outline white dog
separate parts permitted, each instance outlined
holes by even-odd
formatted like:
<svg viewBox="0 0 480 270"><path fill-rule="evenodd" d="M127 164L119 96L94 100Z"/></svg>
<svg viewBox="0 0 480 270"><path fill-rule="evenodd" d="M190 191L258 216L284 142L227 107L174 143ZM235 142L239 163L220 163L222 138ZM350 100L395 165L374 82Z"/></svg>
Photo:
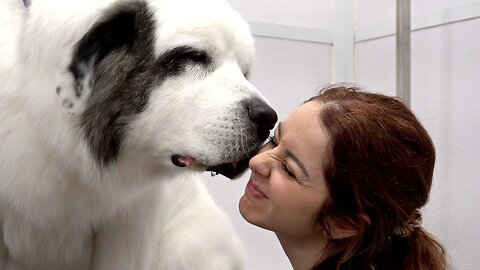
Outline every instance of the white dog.
<svg viewBox="0 0 480 270"><path fill-rule="evenodd" d="M218 270L241 269L243 256L242 247L229 221L208 195L198 176L198 171L209 170L234 178L247 168L249 157L257 151L276 121L276 114L246 79L253 51L253 41L247 25L223 0L138 0L134 1L98 0L33 0L27 14L20 0L0 0L0 138L0 269L16 270L125 269Z"/></svg>

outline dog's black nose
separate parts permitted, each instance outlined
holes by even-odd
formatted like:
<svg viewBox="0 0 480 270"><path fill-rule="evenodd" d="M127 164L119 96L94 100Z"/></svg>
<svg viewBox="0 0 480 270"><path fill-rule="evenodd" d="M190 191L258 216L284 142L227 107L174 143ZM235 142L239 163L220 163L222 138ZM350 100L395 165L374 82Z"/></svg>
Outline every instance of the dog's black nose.
<svg viewBox="0 0 480 270"><path fill-rule="evenodd" d="M275 125L278 119L276 112L268 105L263 101L259 99L253 99L246 102L246 106L250 120L258 126L258 134L261 140L267 139L269 132Z"/></svg>

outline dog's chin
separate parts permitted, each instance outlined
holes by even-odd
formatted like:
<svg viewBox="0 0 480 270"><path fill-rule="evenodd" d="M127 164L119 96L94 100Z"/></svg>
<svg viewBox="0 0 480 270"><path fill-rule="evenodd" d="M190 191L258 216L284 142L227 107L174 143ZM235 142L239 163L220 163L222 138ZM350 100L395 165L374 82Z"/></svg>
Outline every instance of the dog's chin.
<svg viewBox="0 0 480 270"><path fill-rule="evenodd" d="M210 171L212 174L212 176L220 174L230 179L234 179L239 177L245 172L248 167L250 158L254 156L257 151L253 151L250 153L246 154L242 157L232 161L228 161L224 163L216 164L211 164L205 163L193 157L175 154L171 156L171 161L175 166L193 170L202 171Z"/></svg>
<svg viewBox="0 0 480 270"><path fill-rule="evenodd" d="M213 176L215 174L219 174L223 175L228 178L233 179L237 178L243 174L249 166L249 158L247 158L231 163L226 163L218 165L210 166L205 170L207 171L211 171Z"/></svg>

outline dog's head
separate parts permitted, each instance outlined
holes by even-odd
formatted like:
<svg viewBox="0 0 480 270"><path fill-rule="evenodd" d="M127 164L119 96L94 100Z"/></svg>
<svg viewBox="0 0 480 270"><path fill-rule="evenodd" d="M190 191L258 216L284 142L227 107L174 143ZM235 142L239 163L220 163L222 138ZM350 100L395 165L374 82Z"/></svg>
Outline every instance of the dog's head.
<svg viewBox="0 0 480 270"><path fill-rule="evenodd" d="M200 168L223 174L233 179L247 168L249 158L256 153L277 120L277 116L247 79L253 52L253 41L246 22L222 0L153 0L118 2L114 3L90 29L75 46L70 64L56 90L65 112L79 121L83 136L93 156L100 165L107 166L121 158L134 159L148 166Z"/></svg>

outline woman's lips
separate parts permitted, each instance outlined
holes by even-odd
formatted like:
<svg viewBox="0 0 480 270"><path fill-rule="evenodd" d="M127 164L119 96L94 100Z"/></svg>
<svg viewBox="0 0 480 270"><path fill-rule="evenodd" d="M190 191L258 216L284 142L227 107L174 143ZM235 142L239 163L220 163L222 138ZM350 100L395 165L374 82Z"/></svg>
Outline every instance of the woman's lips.
<svg viewBox="0 0 480 270"><path fill-rule="evenodd" d="M259 199L268 199L268 196L263 193L263 191L259 188L250 180L247 184L246 188L246 192L247 192L253 196L254 198Z"/></svg>

